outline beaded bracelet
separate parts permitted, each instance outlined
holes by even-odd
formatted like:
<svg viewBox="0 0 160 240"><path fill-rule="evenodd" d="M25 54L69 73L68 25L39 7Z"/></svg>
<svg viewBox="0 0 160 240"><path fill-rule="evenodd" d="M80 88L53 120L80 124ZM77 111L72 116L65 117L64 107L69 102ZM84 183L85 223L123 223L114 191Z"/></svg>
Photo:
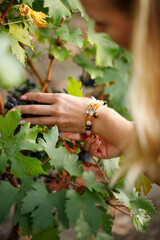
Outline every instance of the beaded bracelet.
<svg viewBox="0 0 160 240"><path fill-rule="evenodd" d="M96 110L101 106L106 105L106 101L101 100L97 100L93 97L91 97L94 101L90 104L86 112L85 113L86 120L85 125L85 136L88 138L95 138L95 136L92 132L92 124L93 118L98 118L99 115L97 111Z"/></svg>

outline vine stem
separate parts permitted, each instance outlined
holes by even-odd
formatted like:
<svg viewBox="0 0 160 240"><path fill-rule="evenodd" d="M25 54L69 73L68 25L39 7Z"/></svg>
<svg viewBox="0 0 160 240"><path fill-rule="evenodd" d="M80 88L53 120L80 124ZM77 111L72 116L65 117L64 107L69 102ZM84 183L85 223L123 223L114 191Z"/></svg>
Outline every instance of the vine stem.
<svg viewBox="0 0 160 240"><path fill-rule="evenodd" d="M26 53L27 61L32 70L35 74L37 77L39 81L42 86L44 85L44 82L42 78L36 69L31 60L27 52Z"/></svg>
<svg viewBox="0 0 160 240"><path fill-rule="evenodd" d="M41 176L51 179L56 180L60 182L69 184L73 186L74 187L78 187L76 188L81 187L81 185L77 185L77 184L70 181L66 179L62 179L57 177L48 176L50 175L41 174L40 176Z"/></svg>
<svg viewBox="0 0 160 240"><path fill-rule="evenodd" d="M41 165L41 167L51 159L52 158L49 158L45 160Z"/></svg>
<svg viewBox="0 0 160 240"><path fill-rule="evenodd" d="M51 81L51 75L53 66L54 56L52 56L50 62L49 68L46 80L43 85L43 87L41 92L44 93L45 93L49 82Z"/></svg>
<svg viewBox="0 0 160 240"><path fill-rule="evenodd" d="M51 75L53 66L54 58L55 60L54 56L51 56L50 61L50 63L48 71L46 80L44 84L43 83L43 87L41 91L43 93L45 93L48 85L51 80ZM61 37L62 36L58 36L56 43L57 47L58 46L60 45ZM62 24L66 21L62 18L61 23ZM52 40L53 35L52 33L51 38Z"/></svg>
<svg viewBox="0 0 160 240"><path fill-rule="evenodd" d="M82 148L82 146L74 142L76 141L72 140L71 140L65 137L61 136L59 136L60 140L65 141L63 142L67 141L80 148L81 150Z"/></svg>
<svg viewBox="0 0 160 240"><path fill-rule="evenodd" d="M5 114L5 113L2 99L1 94L0 97L0 113L4 118Z"/></svg>
<svg viewBox="0 0 160 240"><path fill-rule="evenodd" d="M15 0L10 0L10 1L7 6L3 13L2 14L0 21L0 25L3 25L3 21L7 14L10 8L14 1Z"/></svg>
<svg viewBox="0 0 160 240"><path fill-rule="evenodd" d="M119 206L114 205L110 203L108 203L109 206L121 212L122 213L127 214L125 215L131 216L130 213L123 209Z"/></svg>
<svg viewBox="0 0 160 240"><path fill-rule="evenodd" d="M31 60L27 52L24 54L26 54L27 60L28 65L29 65L34 73L37 77L39 81L39 83L42 85L40 86L44 86L45 82L42 78L39 73L36 69ZM19 43L21 47L25 50L25 48L23 44L21 43ZM48 92L48 89L46 89L46 92Z"/></svg>
<svg viewBox="0 0 160 240"><path fill-rule="evenodd" d="M94 158L93 156L92 158L93 160L102 174L106 182L109 183L109 181L101 168L99 164Z"/></svg>

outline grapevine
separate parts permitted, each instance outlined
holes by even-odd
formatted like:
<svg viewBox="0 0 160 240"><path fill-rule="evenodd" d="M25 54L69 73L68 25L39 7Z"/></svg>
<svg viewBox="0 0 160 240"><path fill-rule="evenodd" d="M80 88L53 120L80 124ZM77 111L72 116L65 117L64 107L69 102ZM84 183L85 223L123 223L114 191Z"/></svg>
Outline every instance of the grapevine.
<svg viewBox="0 0 160 240"><path fill-rule="evenodd" d="M112 229L114 217L110 213L110 207L132 217L135 228L144 233L150 218L148 214L157 212L151 201L142 196L143 184L138 185L129 192L125 192L124 185L124 177L119 178L112 190L109 185L113 175L117 170L119 159L100 160L94 158L88 163L84 156L83 143L61 137L57 127L30 126L28 122L20 127L19 123L24 116L21 116L19 108L11 112L12 107L27 104L38 104L34 102L19 101L19 96L31 91L52 92L60 92L55 88L51 89L50 84L54 74L54 61L62 62L70 58L81 68L83 73L80 77L82 81L78 81L68 76L68 85L65 90L66 94L82 97L82 85L91 85L95 97L97 97L96 87L101 86L101 92L98 96L126 118L130 119L127 102L124 96L131 77L131 62L129 53L110 40L106 34L95 33L93 29L93 21L87 16L82 7L79 0L56 0L52 1L46 0L12 0L8 1L1 1L0 12L0 55L4 59L0 61L0 87L7 90L4 100L0 95L0 207L0 224L9 214L14 205L13 230L9 238L17 239L21 235L33 240L54 239L59 239L60 232L73 227L77 233L77 239L83 240L92 239L99 240L104 239L113 240ZM49 62L48 71L44 79L34 65L33 55L34 51L34 38L41 43L47 42ZM77 11L88 25L87 37L86 39L79 28L70 29L70 21ZM31 80L26 77L28 67L36 77L36 81ZM78 49L78 53L74 54L67 48L67 44L72 44ZM151 190L151 182L147 179L147 186L145 194ZM113 172L108 172L109 164L113 164ZM117 97L117 88L120 92ZM141 176L144 180L146 177Z"/></svg>

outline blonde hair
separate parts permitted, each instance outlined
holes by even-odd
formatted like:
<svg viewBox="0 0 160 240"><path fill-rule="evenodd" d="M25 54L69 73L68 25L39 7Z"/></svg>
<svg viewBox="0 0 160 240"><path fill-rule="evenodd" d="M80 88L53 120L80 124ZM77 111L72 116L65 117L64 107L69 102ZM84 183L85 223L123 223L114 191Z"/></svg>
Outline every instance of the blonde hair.
<svg viewBox="0 0 160 240"><path fill-rule="evenodd" d="M131 110L133 118L135 122L135 134L132 147L129 149L127 157L129 164L129 169L127 176L131 175L136 179L139 173L143 171L148 173L149 177L158 182L156 176L160 175L160 0L138 0L137 3L135 17L135 21L133 37L133 78L130 89L131 103Z"/></svg>

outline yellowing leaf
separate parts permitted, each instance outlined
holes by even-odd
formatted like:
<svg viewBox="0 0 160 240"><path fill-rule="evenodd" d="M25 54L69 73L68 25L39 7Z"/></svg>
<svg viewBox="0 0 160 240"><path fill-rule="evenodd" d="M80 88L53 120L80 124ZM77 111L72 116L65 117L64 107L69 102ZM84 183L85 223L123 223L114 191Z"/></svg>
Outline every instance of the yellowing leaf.
<svg viewBox="0 0 160 240"><path fill-rule="evenodd" d="M20 62L24 64L26 56L25 54L25 50L20 46L19 42L23 43L25 45L29 46L33 51L33 46L31 44L31 38L32 38L29 34L29 33L26 28L24 28L20 27L15 24L13 24L9 26L10 42L10 43L12 50L13 54L15 54L17 58Z"/></svg>
<svg viewBox="0 0 160 240"><path fill-rule="evenodd" d="M45 27L49 24L45 21L45 19L47 16L47 15L40 11L40 12L35 11L31 9L28 5L24 4L23 3L20 9L20 13L22 16L26 16L26 15L32 20L33 18L36 24L39 28L42 27L46 28ZM32 22L33 24L33 21Z"/></svg>
<svg viewBox="0 0 160 240"><path fill-rule="evenodd" d="M12 51L12 52L23 65L25 64L26 55L25 54L26 51L20 46L18 40L15 38L11 36L10 39L10 43Z"/></svg>
<svg viewBox="0 0 160 240"><path fill-rule="evenodd" d="M152 186L153 182L145 176L146 175L141 174L138 181L135 186L137 190L137 191L141 191L141 188L146 196L150 191L152 188Z"/></svg>
<svg viewBox="0 0 160 240"><path fill-rule="evenodd" d="M15 38L20 42L24 44L25 45L30 46L33 51L33 46L31 46L31 42L30 42L32 38L29 34L29 33L26 28L19 27L19 26L15 24L11 24L9 27L9 34L13 36Z"/></svg>
<svg viewBox="0 0 160 240"><path fill-rule="evenodd" d="M47 15L42 12L39 12L33 11L31 8L28 14L28 17L30 13L30 15L34 20L35 21L37 26L40 28L40 27L44 27L44 28L49 24L43 19L45 19Z"/></svg>
<svg viewBox="0 0 160 240"><path fill-rule="evenodd" d="M27 15L30 8L28 5L24 4L22 4L20 9L20 13L22 16L26 16Z"/></svg>

